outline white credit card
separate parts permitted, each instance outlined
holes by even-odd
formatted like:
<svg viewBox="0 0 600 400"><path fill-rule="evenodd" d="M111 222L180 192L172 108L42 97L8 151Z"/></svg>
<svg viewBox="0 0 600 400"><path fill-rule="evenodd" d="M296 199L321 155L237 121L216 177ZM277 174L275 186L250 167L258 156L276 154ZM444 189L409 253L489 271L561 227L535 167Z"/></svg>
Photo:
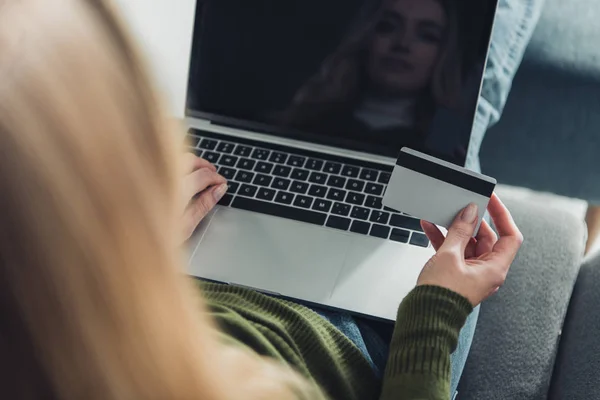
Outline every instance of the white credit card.
<svg viewBox="0 0 600 400"><path fill-rule="evenodd" d="M383 198L383 204L390 208L443 227L448 228L458 213L471 202L478 205L478 221L475 235L478 230L490 199L497 183L495 179L411 149L405 147L401 151Z"/></svg>

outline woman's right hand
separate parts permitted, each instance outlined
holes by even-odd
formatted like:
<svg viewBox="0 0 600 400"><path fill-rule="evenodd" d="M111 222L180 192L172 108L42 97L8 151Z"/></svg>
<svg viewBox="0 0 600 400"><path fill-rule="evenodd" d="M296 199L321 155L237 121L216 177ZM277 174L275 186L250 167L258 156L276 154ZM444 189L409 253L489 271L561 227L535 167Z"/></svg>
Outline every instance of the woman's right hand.
<svg viewBox="0 0 600 400"><path fill-rule="evenodd" d="M488 210L500 236L499 239L485 220L482 223L476 239L472 237L476 226L477 216L477 206L472 204L460 212L449 229L446 238L435 225L422 220L421 225L436 251L435 255L426 264L419 277L417 285L432 285L446 288L466 297L474 307L496 292L503 285L510 267L523 241L523 236L515 224L510 213L495 194L490 199Z"/></svg>

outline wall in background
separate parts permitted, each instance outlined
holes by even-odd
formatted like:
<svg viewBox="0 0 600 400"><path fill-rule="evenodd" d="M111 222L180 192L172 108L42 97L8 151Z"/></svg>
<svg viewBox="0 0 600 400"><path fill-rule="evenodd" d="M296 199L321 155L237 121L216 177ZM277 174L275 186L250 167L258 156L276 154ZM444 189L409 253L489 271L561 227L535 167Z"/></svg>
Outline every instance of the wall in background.
<svg viewBox="0 0 600 400"><path fill-rule="evenodd" d="M151 70L156 77L161 91L165 97L171 112L175 117L183 117L184 113L190 54L196 0L113 0L120 8L136 39L140 42L150 64Z"/></svg>

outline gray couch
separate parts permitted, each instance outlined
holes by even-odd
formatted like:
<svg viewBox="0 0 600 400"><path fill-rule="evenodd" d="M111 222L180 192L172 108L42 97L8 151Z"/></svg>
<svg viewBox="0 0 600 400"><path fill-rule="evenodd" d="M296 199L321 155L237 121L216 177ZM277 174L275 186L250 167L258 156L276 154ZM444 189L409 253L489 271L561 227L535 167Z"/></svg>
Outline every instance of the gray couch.
<svg viewBox="0 0 600 400"><path fill-rule="evenodd" d="M470 357L459 388L459 399L570 399L600 399L600 315L600 256L583 259L586 229L582 218L576 216L559 201L548 195L533 194L525 200L506 199L525 236L526 241L500 293L483 305ZM600 2L585 0L546 0L546 6L517 76L501 122L489 131L481 151L482 170L496 177L501 183L557 193L597 203L600 199L600 163L597 159L600 146Z"/></svg>

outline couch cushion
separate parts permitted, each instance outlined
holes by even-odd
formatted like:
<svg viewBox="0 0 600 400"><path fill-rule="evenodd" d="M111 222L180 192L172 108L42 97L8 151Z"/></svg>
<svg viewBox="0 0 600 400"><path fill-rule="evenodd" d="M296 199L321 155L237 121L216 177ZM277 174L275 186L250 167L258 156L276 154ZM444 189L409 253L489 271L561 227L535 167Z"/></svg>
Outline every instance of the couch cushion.
<svg viewBox="0 0 600 400"><path fill-rule="evenodd" d="M504 199L526 239L512 267L505 285L498 294L483 304L470 355L459 388L459 399L484 399L488 400L525 399L529 400L546 399L564 318L582 258L586 234L585 226L581 219L563 208L562 202L552 205L551 197L531 194L527 201L513 199L505 194Z"/></svg>
<svg viewBox="0 0 600 400"><path fill-rule="evenodd" d="M497 178L500 182L577 197L600 203L600 185L597 178L600 174L600 164L597 159L600 146L600 62L600 26L597 22L600 17L600 2L592 0L546 0L543 11L520 68L516 76L503 114L498 124L488 132L481 148L481 163L483 172Z"/></svg>
<svg viewBox="0 0 600 400"><path fill-rule="evenodd" d="M600 253L586 261L582 267L575 287L566 320L560 344L549 399L554 400L585 400L598 398L600 391L600 340L598 334L600 330L600 292L597 288L600 284Z"/></svg>

